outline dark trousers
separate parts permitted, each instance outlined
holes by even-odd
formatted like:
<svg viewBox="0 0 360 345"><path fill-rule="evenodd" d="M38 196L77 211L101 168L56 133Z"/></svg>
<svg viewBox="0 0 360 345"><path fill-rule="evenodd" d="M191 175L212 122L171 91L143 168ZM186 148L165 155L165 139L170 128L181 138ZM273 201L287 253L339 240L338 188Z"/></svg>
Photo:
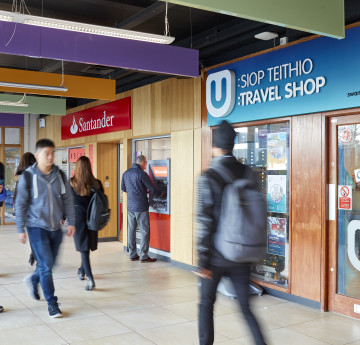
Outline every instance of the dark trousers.
<svg viewBox="0 0 360 345"><path fill-rule="evenodd" d="M29 227L28 230L29 241L37 262L37 267L31 279L33 283L37 285L40 282L46 301L50 304L57 302L57 297L53 295L55 291L52 274L52 269L55 264L61 242L62 242L62 232L60 229L55 231L49 231L41 228Z"/></svg>
<svg viewBox="0 0 360 345"><path fill-rule="evenodd" d="M81 264L80 269L83 273L84 272L88 279L94 280L93 279L93 277L90 262L90 252L88 251L81 251Z"/></svg>
<svg viewBox="0 0 360 345"><path fill-rule="evenodd" d="M210 269L212 272L212 279L207 279L201 278L201 295L199 309L199 335L200 345L212 345L214 341L214 323L213 314L214 304L216 300L217 287L222 277L226 276L230 278L235 288L239 305L255 341L255 345L265 345L264 340L258 324L254 316L249 307L249 294L250 272L250 264L240 264L235 266L227 267L212 266Z"/></svg>

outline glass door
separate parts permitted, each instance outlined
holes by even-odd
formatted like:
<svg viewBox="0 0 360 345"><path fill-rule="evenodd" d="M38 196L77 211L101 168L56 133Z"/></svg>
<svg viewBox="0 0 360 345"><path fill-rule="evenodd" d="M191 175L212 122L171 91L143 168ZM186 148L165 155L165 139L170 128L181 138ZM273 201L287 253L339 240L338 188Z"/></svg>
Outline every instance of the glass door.
<svg viewBox="0 0 360 345"><path fill-rule="evenodd" d="M329 309L336 312L360 319L360 116L355 115L332 119L330 123L331 138L330 143L330 168L329 172L330 182L330 194L334 196L330 201L333 212L329 212L329 237L330 241L329 264Z"/></svg>

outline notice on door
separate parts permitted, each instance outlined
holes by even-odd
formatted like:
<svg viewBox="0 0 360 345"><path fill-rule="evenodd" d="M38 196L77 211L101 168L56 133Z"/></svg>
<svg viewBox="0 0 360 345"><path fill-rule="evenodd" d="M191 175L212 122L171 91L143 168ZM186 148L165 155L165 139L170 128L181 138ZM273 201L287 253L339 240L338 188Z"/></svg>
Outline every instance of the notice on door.
<svg viewBox="0 0 360 345"><path fill-rule="evenodd" d="M352 186L344 185L339 185L338 188L338 209L348 210L352 210Z"/></svg>

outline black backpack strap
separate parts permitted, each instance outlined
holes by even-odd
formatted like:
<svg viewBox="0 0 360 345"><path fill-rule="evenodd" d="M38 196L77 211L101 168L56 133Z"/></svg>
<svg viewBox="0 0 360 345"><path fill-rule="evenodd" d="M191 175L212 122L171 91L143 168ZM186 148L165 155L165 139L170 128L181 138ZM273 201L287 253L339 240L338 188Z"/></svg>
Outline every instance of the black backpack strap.
<svg viewBox="0 0 360 345"><path fill-rule="evenodd" d="M23 170L22 176L23 174L26 182L26 189L31 189L32 185L32 176L30 172L26 170L24 172Z"/></svg>

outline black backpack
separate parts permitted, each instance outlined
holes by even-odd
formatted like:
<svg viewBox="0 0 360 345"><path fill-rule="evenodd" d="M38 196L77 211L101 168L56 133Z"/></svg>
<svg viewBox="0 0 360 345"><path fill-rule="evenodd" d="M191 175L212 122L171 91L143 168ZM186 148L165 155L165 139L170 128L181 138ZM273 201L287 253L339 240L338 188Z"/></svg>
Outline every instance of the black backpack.
<svg viewBox="0 0 360 345"><path fill-rule="evenodd" d="M101 191L97 189L93 188L91 190L93 194L87 209L87 219L86 219L88 230L99 231L106 226L110 219L110 210L108 206L108 199L106 195Z"/></svg>

